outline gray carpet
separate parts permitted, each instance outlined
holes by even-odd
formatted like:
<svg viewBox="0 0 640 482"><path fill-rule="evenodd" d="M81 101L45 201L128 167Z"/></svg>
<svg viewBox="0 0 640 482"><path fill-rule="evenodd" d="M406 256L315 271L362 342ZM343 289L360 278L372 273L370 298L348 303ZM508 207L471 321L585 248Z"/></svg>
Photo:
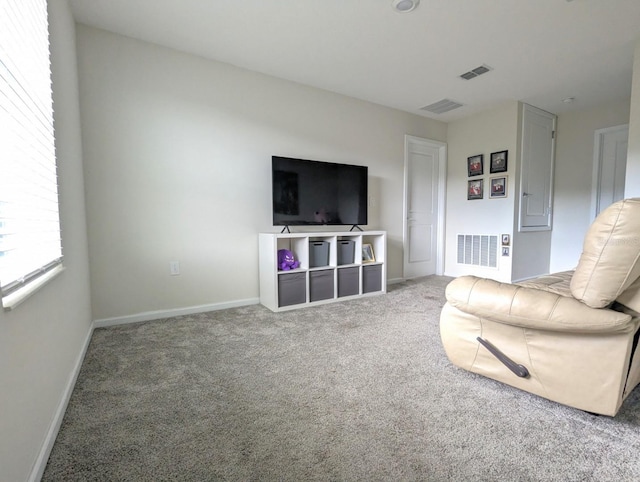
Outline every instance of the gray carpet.
<svg viewBox="0 0 640 482"><path fill-rule="evenodd" d="M640 392L635 390L616 418L598 417L554 403L451 366L440 344L438 319L448 278L428 277L391 286L387 295L274 314L260 305L96 330L43 478L47 481L128 480L331 481L623 481L640 480Z"/></svg>

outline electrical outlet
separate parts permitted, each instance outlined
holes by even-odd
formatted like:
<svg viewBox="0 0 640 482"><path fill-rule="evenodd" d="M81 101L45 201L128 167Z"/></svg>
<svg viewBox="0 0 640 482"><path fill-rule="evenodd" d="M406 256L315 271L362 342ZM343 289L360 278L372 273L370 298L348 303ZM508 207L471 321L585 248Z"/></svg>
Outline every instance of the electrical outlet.
<svg viewBox="0 0 640 482"><path fill-rule="evenodd" d="M174 276L176 275L180 275L180 266L179 261L170 261L170 275Z"/></svg>

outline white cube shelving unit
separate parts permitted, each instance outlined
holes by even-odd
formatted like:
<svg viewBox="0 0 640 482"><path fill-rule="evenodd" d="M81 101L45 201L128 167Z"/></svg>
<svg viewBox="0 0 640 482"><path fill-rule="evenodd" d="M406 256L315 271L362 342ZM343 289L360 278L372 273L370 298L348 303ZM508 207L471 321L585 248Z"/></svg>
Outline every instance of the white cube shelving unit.
<svg viewBox="0 0 640 482"><path fill-rule="evenodd" d="M361 232L259 233L259 242L260 303L273 311L284 311L314 305L386 293L386 231L363 231ZM328 243L328 263L310 268L310 243L321 241ZM289 270L279 270L278 265L278 254L279 249L289 249L300 263L300 268ZM338 264L339 242L349 240L354 243L354 255L352 263ZM367 244L371 245L375 260L367 262L362 259L362 247Z"/></svg>

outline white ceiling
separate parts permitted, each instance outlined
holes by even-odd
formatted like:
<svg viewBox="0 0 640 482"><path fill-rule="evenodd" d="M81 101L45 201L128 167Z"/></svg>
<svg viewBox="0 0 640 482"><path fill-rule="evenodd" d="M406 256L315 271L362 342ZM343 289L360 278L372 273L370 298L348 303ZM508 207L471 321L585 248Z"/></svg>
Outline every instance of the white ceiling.
<svg viewBox="0 0 640 482"><path fill-rule="evenodd" d="M400 14L391 9L391 0L69 0L78 22L274 76L444 121L452 121L510 100L520 100L556 114L589 107L630 96L634 45L640 34L640 0L422 0L418 8L410 13ZM430 114L419 109L445 98L465 104L460 108L441 115ZM489 73L468 82L458 76L483 64L493 68ZM561 102L566 97L576 97L571 104Z"/></svg>

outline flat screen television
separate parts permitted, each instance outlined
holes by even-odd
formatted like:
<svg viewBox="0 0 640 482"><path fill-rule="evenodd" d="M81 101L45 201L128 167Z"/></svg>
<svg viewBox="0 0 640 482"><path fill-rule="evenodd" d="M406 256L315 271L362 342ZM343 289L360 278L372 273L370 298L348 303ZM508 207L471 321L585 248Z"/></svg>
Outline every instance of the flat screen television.
<svg viewBox="0 0 640 482"><path fill-rule="evenodd" d="M353 225L367 225L368 176L368 167L285 157L272 156L272 176L273 226L326 225Z"/></svg>

